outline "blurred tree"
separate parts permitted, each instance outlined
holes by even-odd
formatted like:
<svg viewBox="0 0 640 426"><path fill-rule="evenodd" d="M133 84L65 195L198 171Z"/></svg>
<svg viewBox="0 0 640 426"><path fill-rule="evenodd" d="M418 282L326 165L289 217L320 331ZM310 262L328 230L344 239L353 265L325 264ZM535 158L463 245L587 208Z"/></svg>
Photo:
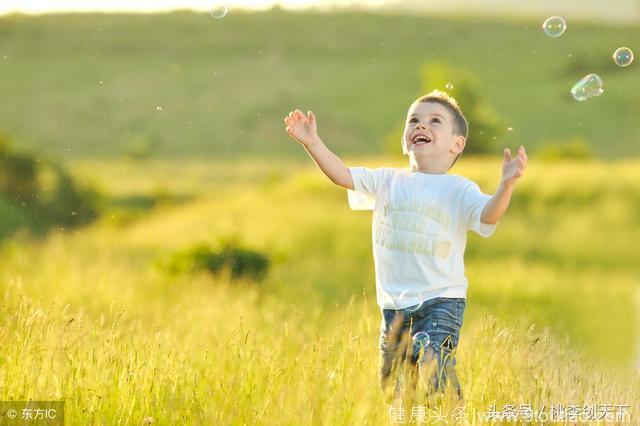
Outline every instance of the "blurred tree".
<svg viewBox="0 0 640 426"><path fill-rule="evenodd" d="M435 89L446 92L455 99L465 115L469 124L469 136L464 150L465 154L487 153L492 151L496 138L504 132L505 122L488 104L480 89L481 85L476 78L467 71L457 68L453 68L441 63L429 63L422 66L420 75L422 83L421 92L422 96ZM385 139L385 151L401 156L402 152L401 138L406 123L400 122Z"/></svg>
<svg viewBox="0 0 640 426"><path fill-rule="evenodd" d="M37 164L35 159L27 155L11 152L10 147L11 142L8 134L4 132L0 132L0 194L2 194L7 198L23 206L27 205L34 201L37 196L38 191L37 172Z"/></svg>
<svg viewBox="0 0 640 426"><path fill-rule="evenodd" d="M50 161L42 161L33 154L14 152L11 147L10 137L4 132L0 131L0 202L21 206L30 219L25 221L34 231L41 232L55 225L77 226L91 221L98 217L100 204L104 201L101 195L92 189L81 187L62 166ZM9 230L5 230L4 234L9 234ZM22 226L17 221L15 226Z"/></svg>

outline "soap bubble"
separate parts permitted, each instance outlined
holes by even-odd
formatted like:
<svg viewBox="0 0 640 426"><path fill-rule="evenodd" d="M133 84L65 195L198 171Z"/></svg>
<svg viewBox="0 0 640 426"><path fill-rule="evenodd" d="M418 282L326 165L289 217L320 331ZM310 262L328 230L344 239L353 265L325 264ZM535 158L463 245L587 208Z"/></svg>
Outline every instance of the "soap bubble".
<svg viewBox="0 0 640 426"><path fill-rule="evenodd" d="M413 304L403 309L404 314L412 314L418 311L423 305L424 301L418 302L420 303L415 304L416 298L417 300L418 295L415 291L411 290L403 290L398 297L398 302L401 304L413 303Z"/></svg>
<svg viewBox="0 0 640 426"><path fill-rule="evenodd" d="M601 95L603 92L603 81L598 75L594 74L589 74L576 83L571 90L571 93L574 98L579 101L584 101L590 97L595 97Z"/></svg>
<svg viewBox="0 0 640 426"><path fill-rule="evenodd" d="M156 110L158 111L162 111L163 107L162 109L162 106L156 106Z"/></svg>
<svg viewBox="0 0 640 426"><path fill-rule="evenodd" d="M445 86L446 89L450 90L454 88L454 85L451 83L447 83Z"/></svg>
<svg viewBox="0 0 640 426"><path fill-rule="evenodd" d="M633 52L629 48L625 47L620 47L613 53L613 58L616 64L621 67L625 67L629 65L633 62L634 58Z"/></svg>
<svg viewBox="0 0 640 426"><path fill-rule="evenodd" d="M561 17L557 16L552 16L545 20L542 27L546 35L550 37L559 37L565 32L566 28L566 24L565 20Z"/></svg>
<svg viewBox="0 0 640 426"><path fill-rule="evenodd" d="M213 17L217 19L221 19L223 18L228 14L229 10L229 5L227 4L221 3L217 3L212 6L209 10L209 14Z"/></svg>
<svg viewBox="0 0 640 426"><path fill-rule="evenodd" d="M414 351L426 350L426 349L430 342L430 338L428 334L425 332L417 332L412 338L414 346Z"/></svg>

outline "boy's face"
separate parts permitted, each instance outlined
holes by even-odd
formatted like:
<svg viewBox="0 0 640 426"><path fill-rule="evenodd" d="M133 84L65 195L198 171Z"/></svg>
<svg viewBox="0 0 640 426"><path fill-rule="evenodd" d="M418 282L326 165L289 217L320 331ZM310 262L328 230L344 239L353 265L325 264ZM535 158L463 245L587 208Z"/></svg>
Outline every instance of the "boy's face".
<svg viewBox="0 0 640 426"><path fill-rule="evenodd" d="M464 149L465 137L453 134L454 117L442 104L431 102L416 102L409 108L402 141L404 150L411 157L417 158L422 157L429 157L437 160L449 158L453 161L454 157Z"/></svg>

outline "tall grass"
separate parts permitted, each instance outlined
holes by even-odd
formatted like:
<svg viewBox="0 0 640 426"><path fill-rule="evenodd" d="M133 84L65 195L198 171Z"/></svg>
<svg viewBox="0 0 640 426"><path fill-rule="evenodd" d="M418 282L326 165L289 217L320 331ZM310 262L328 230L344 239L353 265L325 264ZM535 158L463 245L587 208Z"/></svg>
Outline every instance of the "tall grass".
<svg viewBox="0 0 640 426"><path fill-rule="evenodd" d="M65 399L67 422L76 424L389 424L392 404L377 386L380 312L375 304L369 213L349 211L345 191L333 186L314 167L289 167L276 178L274 165L246 162L240 174L251 173L251 181L215 186L208 179L232 182L240 169L215 163L195 168L195 181L186 169L165 182L167 192L194 191L201 197L183 205L161 205L137 220L123 223L109 218L77 232L57 232L38 242L22 236L4 242L0 256L1 305L0 316L0 399ZM639 404L640 382L637 369L638 319L634 301L638 294L637 197L640 192L632 162L548 165L532 161L496 234L490 240L470 237L466 268L470 283L467 308L458 349L458 371L465 394L464 411L471 422L494 405L529 403L538 410L553 404L629 404L632 409ZM169 277L153 265L174 251L200 241L210 242L236 231L248 245L269 254L274 260L272 272L262 285L199 274ZM123 181L108 185L119 164L94 168L76 165L114 193L126 193L125 179L135 193L164 178L174 166L157 162L154 168L131 170ZM499 161L465 159L452 171L473 178L489 193L499 178ZM395 164L385 158L347 159L347 163L373 166ZM412 407L423 402L409 396L404 401L408 421ZM452 415L456 407L445 402L431 409Z"/></svg>

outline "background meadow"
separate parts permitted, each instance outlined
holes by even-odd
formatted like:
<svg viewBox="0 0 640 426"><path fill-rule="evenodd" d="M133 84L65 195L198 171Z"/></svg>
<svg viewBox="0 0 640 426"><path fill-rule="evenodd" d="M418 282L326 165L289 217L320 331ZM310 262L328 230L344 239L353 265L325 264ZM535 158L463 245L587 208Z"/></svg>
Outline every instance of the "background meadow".
<svg viewBox="0 0 640 426"><path fill-rule="evenodd" d="M539 409L550 404L629 404L633 421L640 399L640 252L640 183L639 67L618 68L610 58L614 49L640 40L637 25L570 21L567 33L558 39L546 38L539 27L545 16L480 19L469 16L380 15L360 13L293 13L275 9L264 13L232 13L219 21L206 14L181 12L153 15L57 15L0 17L0 149L3 159L0 180L0 400L64 400L68 424L389 424L389 405L377 387L379 322L371 246L371 212L349 210L346 191L330 183L300 146L287 138L281 118L295 107L316 112L323 141L349 165L406 167L395 135L411 101L424 91L442 86L433 77L445 72L455 90L471 87L495 125L481 155L464 155L451 171L475 180L489 194L499 183L502 147L524 144L530 154L529 166L496 233L488 240L469 233L465 270L471 284L457 359L469 423L489 406L528 403ZM261 279L233 275L230 269L184 271L188 250L205 244L216 254L226 243L266 256L269 272ZM579 104L568 95L573 83L593 71L605 81L604 95Z"/></svg>

